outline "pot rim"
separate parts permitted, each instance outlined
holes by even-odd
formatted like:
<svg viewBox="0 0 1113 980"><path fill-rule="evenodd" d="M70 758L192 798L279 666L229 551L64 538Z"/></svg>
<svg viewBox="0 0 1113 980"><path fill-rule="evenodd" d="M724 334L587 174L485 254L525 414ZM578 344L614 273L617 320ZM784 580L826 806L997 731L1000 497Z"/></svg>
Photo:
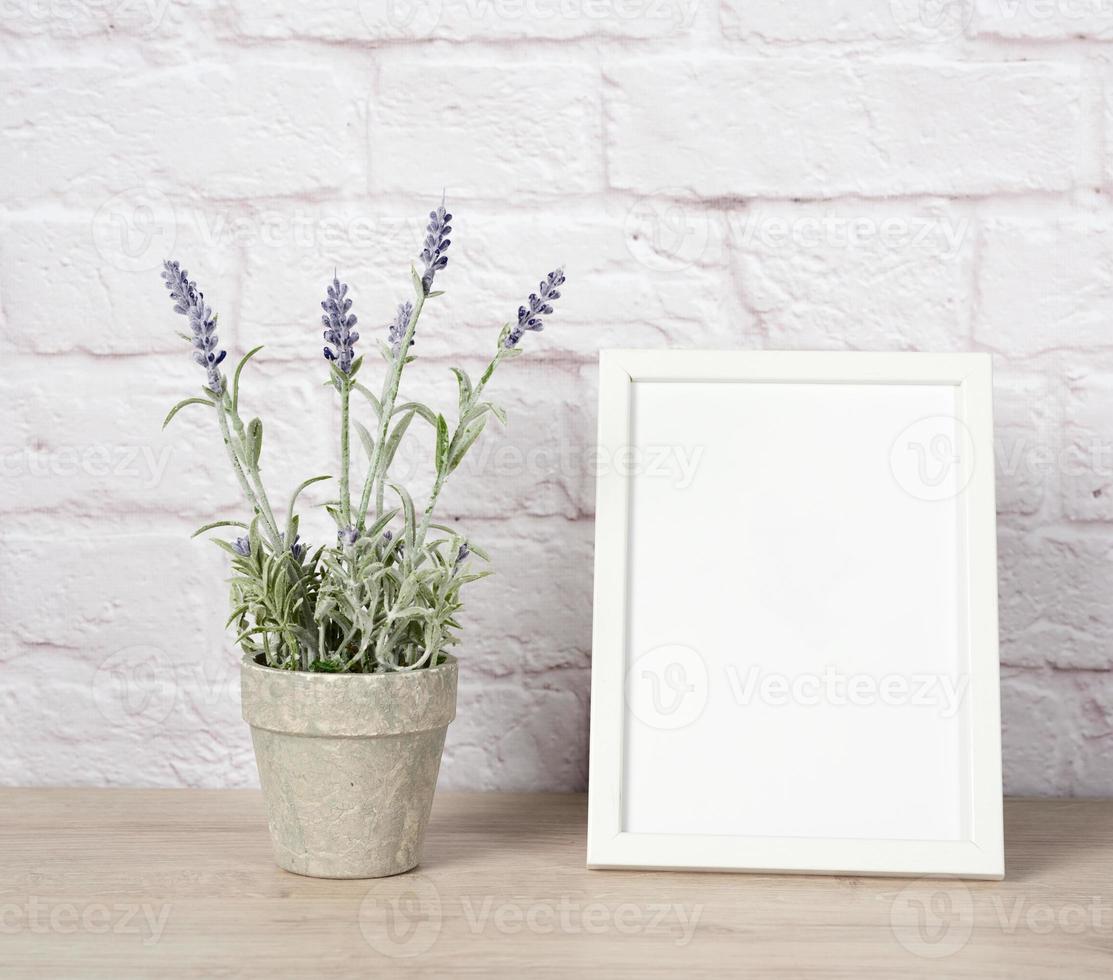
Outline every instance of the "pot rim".
<svg viewBox="0 0 1113 980"><path fill-rule="evenodd" d="M247 653L241 660L241 713L251 727L288 735L332 737L374 737L411 734L446 727L455 717L458 671L457 659L445 653L445 661L435 667L377 674L344 674L281 670L257 662Z"/></svg>
<svg viewBox="0 0 1113 980"><path fill-rule="evenodd" d="M458 659L451 654L445 653L440 654L441 662L434 666L414 669L373 673L329 672L317 672L298 670L284 670L259 662L256 658L262 654L255 655L244 653L240 661L243 668L265 672L269 675L284 675L291 679L334 680L360 679L369 682L387 682L386 678L402 678L443 672L458 664Z"/></svg>

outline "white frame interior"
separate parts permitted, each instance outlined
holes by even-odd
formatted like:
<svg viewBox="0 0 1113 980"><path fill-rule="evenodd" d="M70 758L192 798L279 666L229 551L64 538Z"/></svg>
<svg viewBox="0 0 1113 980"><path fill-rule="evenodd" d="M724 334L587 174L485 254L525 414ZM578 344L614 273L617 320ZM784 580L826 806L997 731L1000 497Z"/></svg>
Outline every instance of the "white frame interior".
<svg viewBox="0 0 1113 980"><path fill-rule="evenodd" d="M956 841L787 838L680 834L633 834L623 830L626 632L630 476L611 468L600 469L597 486L588 845L587 863L590 868L682 869L976 878L999 879L1004 876L999 686L995 496L993 466L973 467L965 487L965 545L970 675L969 839ZM988 355L907 353L643 351L613 350L600 352L599 441L600 457L613 459L630 444L632 386L636 381L777 382L828 384L956 385L958 407L979 459L993 459L991 362ZM746 780L745 767L734 764L715 778Z"/></svg>

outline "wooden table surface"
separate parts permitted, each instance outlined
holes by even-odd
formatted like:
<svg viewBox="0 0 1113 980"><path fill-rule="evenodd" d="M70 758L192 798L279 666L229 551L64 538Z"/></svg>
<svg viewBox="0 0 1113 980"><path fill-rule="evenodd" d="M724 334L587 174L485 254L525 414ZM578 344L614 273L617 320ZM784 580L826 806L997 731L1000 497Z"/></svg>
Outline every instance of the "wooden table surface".
<svg viewBox="0 0 1113 980"><path fill-rule="evenodd" d="M0 977L140 977L525 976L630 977L724 975L807 977L1045 977L1066 980L1113 977L1113 801L1016 801L1006 803L1006 881L992 882L641 872L588 871L584 868L586 800L580 795L438 794L422 867L410 874L376 881L321 881L287 874L272 864L260 797L256 791L0 789Z"/></svg>

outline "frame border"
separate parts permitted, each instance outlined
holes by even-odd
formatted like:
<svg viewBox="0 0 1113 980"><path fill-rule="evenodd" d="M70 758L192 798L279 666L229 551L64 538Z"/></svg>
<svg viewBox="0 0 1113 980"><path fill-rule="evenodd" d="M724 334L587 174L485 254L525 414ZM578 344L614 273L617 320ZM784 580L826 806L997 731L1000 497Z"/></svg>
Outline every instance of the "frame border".
<svg viewBox="0 0 1113 980"><path fill-rule="evenodd" d="M630 480L608 468L599 472L597 482L587 867L601 869L699 870L992 879L1004 878L998 628L997 561L991 358L988 354L728 351L602 350L599 359L598 449L613 454L629 444L632 384L638 381L672 381L954 385L959 388L958 409L973 438L973 468L964 494L967 541L967 623L970 657L970 708L968 772L971 786L970 838L962 841L751 837L626 833L621 826L625 719L624 673Z"/></svg>

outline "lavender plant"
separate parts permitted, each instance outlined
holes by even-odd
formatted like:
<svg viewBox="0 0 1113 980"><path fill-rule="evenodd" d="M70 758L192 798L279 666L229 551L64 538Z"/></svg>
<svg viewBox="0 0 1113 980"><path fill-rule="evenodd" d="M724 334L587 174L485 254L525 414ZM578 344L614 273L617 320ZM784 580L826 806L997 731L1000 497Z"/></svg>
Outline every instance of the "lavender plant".
<svg viewBox="0 0 1113 980"><path fill-rule="evenodd" d="M336 497L325 505L337 526L336 540L313 549L300 540L298 502L305 489L333 476L313 476L296 487L284 511L275 512L262 480L263 424L257 417L245 423L240 414L240 382L245 365L263 348L255 347L242 357L229 380L220 370L226 355L216 335L217 319L194 282L176 261L166 261L162 275L176 311L188 318L194 359L207 373L200 394L180 401L167 414L164 427L183 409L195 404L214 412L229 461L244 498L246 518L217 521L198 529L194 536L219 529L236 529L233 540L212 539L231 556L231 625L243 650L277 669L361 673L412 670L434 666L458 637L462 589L490 572L472 569L472 556L488 561L486 553L453 529L433 521L442 489L484 430L491 415L505 423L505 413L485 397L486 387L501 363L522 354L519 344L526 331L541 331L564 282L563 270L552 271L498 334L493 355L481 376L474 382L462 368L452 368L459 389L455 422L420 402L398 400L404 368L413 361L416 330L426 302L443 294L432 289L437 274L447 267L452 217L442 204L431 212L418 264L410 268L414 298L400 303L378 346L385 366L378 394L359 380L364 359L355 348L360 336L349 287L334 274L321 304L327 383L339 396L339 468ZM435 433L434 481L421 509L406 488L390 479L391 464L415 418ZM355 429L369 460L358 491L352 485L351 429ZM364 425L353 411L353 392L369 423Z"/></svg>

